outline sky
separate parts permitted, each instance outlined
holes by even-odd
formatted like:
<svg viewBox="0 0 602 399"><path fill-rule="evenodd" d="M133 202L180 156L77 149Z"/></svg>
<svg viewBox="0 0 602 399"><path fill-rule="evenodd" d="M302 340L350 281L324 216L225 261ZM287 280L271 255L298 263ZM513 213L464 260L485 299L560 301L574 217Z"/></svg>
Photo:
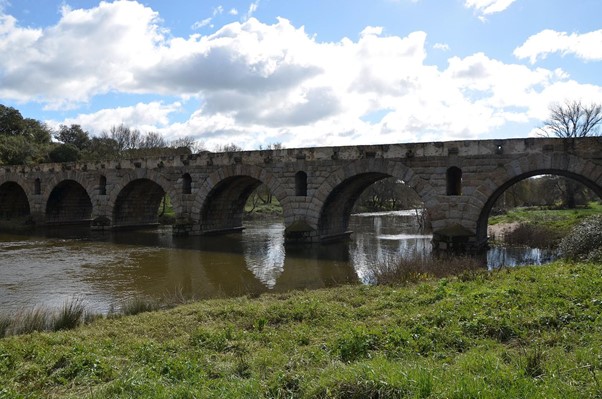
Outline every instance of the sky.
<svg viewBox="0 0 602 399"><path fill-rule="evenodd" d="M260 149L279 142L287 148L300 147L490 139L536 136L552 105L571 100L602 103L602 0L275 0L128 0L106 1L78 0L0 0L0 104L17 108L23 116L40 120L55 128L62 124L78 124L95 136L120 124L146 132L158 132L170 140L191 136L211 149L231 142L245 149Z"/></svg>

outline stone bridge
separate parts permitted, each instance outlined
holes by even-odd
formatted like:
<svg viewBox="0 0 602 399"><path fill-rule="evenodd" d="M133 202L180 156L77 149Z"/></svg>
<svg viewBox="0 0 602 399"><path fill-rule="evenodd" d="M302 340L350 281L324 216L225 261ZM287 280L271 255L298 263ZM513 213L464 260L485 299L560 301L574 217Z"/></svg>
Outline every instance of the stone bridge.
<svg viewBox="0 0 602 399"><path fill-rule="evenodd" d="M573 139L536 138L308 148L195 154L153 158L23 166L3 166L0 171L0 223L26 223L37 226L77 223L89 223L93 229L130 228L157 224L159 205L165 193L169 195L176 214L174 234L212 234L236 231L242 228L243 209L248 196L263 182L283 206L286 241L322 242L347 237L350 214L355 201L364 189L382 178L393 177L412 187L421 198L428 213L436 246L442 250L454 247L479 247L486 244L488 216L497 198L509 187L522 179L541 174L562 175L580 182L602 197L602 137Z"/></svg>

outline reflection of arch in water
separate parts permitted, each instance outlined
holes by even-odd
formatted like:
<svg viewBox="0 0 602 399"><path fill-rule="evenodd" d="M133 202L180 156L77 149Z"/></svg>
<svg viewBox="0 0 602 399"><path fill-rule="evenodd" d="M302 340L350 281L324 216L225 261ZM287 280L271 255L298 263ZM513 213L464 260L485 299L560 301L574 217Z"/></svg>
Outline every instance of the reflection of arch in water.
<svg viewBox="0 0 602 399"><path fill-rule="evenodd" d="M243 238L244 255L246 266L267 288L272 289L276 286L277 280L284 270L285 259L284 236L284 227L280 224L275 225L271 225L265 228L254 228L250 231L244 233ZM254 238L247 240L244 236L249 236L250 234L254 235ZM248 244L251 240L251 245Z"/></svg>

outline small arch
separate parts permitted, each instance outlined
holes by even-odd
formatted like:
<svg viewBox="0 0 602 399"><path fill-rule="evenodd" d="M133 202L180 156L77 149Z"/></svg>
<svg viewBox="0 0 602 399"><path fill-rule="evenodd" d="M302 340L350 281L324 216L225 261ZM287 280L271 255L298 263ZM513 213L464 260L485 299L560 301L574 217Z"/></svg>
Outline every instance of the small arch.
<svg viewBox="0 0 602 399"><path fill-rule="evenodd" d="M106 190L107 180L105 176L103 175L102 174L99 178L99 195L106 195Z"/></svg>
<svg viewBox="0 0 602 399"><path fill-rule="evenodd" d="M300 171L295 174L295 195L298 196L307 196L307 175L304 171Z"/></svg>
<svg viewBox="0 0 602 399"><path fill-rule="evenodd" d="M41 193L41 182L40 178L36 178L34 182L34 195L40 195Z"/></svg>
<svg viewBox="0 0 602 399"><path fill-rule="evenodd" d="M161 185L150 179L146 178L140 178L131 181L121 189L115 200L113 208L113 225L119 227L128 226L132 227L139 226L154 225L158 223L159 209L161 203L165 196L166 192Z"/></svg>
<svg viewBox="0 0 602 399"><path fill-rule="evenodd" d="M182 177L182 194L191 194L192 192L192 179L189 173L185 173Z"/></svg>
<svg viewBox="0 0 602 399"><path fill-rule="evenodd" d="M446 175L446 179L447 195L450 196L457 196L462 195L462 170L459 168L454 166L447 169Z"/></svg>
<svg viewBox="0 0 602 399"><path fill-rule="evenodd" d="M53 188L48 198L46 205L46 223L55 224L80 223L87 222L91 219L92 209L92 203L86 190L81 184L74 180L63 180Z"/></svg>
<svg viewBox="0 0 602 399"><path fill-rule="evenodd" d="M29 216L30 212L29 202L26 194L22 187L16 182L9 181L0 185L0 220L11 220Z"/></svg>

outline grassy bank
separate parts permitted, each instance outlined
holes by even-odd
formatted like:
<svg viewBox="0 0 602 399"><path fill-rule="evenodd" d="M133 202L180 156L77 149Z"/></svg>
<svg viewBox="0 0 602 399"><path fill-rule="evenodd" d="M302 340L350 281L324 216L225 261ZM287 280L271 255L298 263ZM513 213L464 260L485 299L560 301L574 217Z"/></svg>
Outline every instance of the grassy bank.
<svg viewBox="0 0 602 399"><path fill-rule="evenodd" d="M490 217L488 224L493 225L501 223L513 223L530 224L542 227L555 232L562 236L566 235L573 227L585 219L591 216L602 213L602 203L598 202L590 202L587 207L572 209L550 209L539 207L520 207L512 209L503 214Z"/></svg>
<svg viewBox="0 0 602 399"><path fill-rule="evenodd" d="M197 302L168 310L112 319L101 319L72 331L34 334L0 339L0 398L41 397L116 398L238 398L242 397L435 398L569 398L602 397L602 264L568 264L562 263L494 272L468 272L452 278L434 280L403 286L348 286L333 289Z"/></svg>

